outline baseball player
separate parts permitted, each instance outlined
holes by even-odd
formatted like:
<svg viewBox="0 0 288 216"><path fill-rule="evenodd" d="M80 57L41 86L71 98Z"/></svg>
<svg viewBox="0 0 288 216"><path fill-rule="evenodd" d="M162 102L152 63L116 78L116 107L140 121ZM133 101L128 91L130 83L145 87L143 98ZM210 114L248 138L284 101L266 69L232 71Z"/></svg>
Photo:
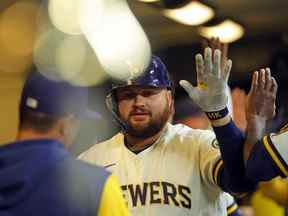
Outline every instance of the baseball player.
<svg viewBox="0 0 288 216"><path fill-rule="evenodd" d="M122 131L103 143L97 144L81 154L79 158L93 164L102 165L119 177L122 190L132 215L145 215L149 216L160 215L174 216L179 215L227 215L227 201L223 191L244 192L250 190L253 186L248 184L241 178L236 183L226 170L220 153L218 144L212 131L193 129L181 124L175 125L170 124L171 114L174 110L173 103L173 88L167 69L158 57L153 56L150 65L142 76L125 82L114 85L106 100L108 107L121 127ZM225 68L225 75L220 75L220 51L217 51L215 61L212 61L212 51L207 48L204 62L201 54L197 55L198 76L201 86L197 88L198 94L197 102L208 108L208 113L213 119L212 124L222 128L231 121L226 107L227 99L225 88L231 66L231 61ZM181 84L192 94L187 83ZM214 91L206 91L214 87ZM213 111L222 110L218 113Z"/></svg>
<svg viewBox="0 0 288 216"><path fill-rule="evenodd" d="M65 82L51 81L36 73L31 75L25 84L21 97L19 130L16 141L0 147L0 216L17 215L28 216L34 215L49 216L126 216L130 215L124 201L117 179L104 169L97 166L92 166L77 160L68 153L65 148L71 143L79 124L77 120L80 117L91 118L97 116L86 108L88 99L88 92L86 88L75 87ZM75 105L75 95L78 99Z"/></svg>

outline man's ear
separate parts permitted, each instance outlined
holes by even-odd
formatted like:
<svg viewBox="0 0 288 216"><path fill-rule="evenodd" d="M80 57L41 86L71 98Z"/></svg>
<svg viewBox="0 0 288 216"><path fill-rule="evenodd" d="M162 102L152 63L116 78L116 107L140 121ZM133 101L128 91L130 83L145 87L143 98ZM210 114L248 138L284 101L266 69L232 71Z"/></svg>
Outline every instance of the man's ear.
<svg viewBox="0 0 288 216"><path fill-rule="evenodd" d="M59 123L59 130L61 138L60 139L66 148L70 148L69 147L73 142L73 141L78 133L80 126L80 122L74 115L71 115L63 117Z"/></svg>
<svg viewBox="0 0 288 216"><path fill-rule="evenodd" d="M58 133L60 137L64 137L66 133L66 124L65 117L61 118L60 118L57 123Z"/></svg>
<svg viewBox="0 0 288 216"><path fill-rule="evenodd" d="M169 89L167 92L167 97L169 109L171 113L174 112L174 99L172 93L171 89L170 91Z"/></svg>
<svg viewBox="0 0 288 216"><path fill-rule="evenodd" d="M77 120L76 120L74 115L68 115L64 117L63 117L60 119L59 120L57 124L58 124L59 132L61 136L66 136L69 132L70 128L76 124L79 128L79 124Z"/></svg>

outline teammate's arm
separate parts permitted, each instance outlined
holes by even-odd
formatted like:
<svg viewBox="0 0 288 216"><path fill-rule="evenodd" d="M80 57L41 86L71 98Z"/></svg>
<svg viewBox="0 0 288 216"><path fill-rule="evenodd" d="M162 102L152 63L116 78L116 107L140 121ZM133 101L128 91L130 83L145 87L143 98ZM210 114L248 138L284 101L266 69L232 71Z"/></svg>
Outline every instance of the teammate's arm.
<svg viewBox="0 0 288 216"><path fill-rule="evenodd" d="M219 180L218 183L223 189L227 190L227 185L230 185L223 179L227 178L227 173L235 178L232 178L233 186L233 191L251 190L253 187L244 188L240 188L240 186L246 184L241 182L245 173L245 168L242 155L243 149L244 135L241 130L238 129L232 120L231 116L228 109L229 103L228 99L230 94L228 84L228 77L229 73L227 70L231 71L231 65L229 65L228 54L228 44L220 42L219 38L213 38L207 41L208 46L214 50L214 65L212 62L212 67L220 72L218 72L218 78L222 79L222 88L220 84L217 89L222 89L222 93L222 97L227 99L222 101L216 101L220 104L218 106L213 108L212 112L206 112L208 117L209 118L217 139L220 144L220 148L221 154L223 161L219 161L215 166L217 168L213 169L219 172L212 173L214 174L214 178ZM212 108L214 104L213 99L214 90L216 89L214 83L209 83L209 87L211 87L212 94L211 95L210 106ZM216 48L221 51L221 58L215 58L216 53L215 52ZM221 63L217 63L217 59L221 61ZM251 183L247 182L247 186ZM222 110L218 109L222 107ZM217 174L220 176L215 176Z"/></svg>
<svg viewBox="0 0 288 216"><path fill-rule="evenodd" d="M123 197L117 178L115 176L111 175L108 179L104 187L102 196L99 209L99 216L130 216L130 214L128 211L128 209Z"/></svg>
<svg viewBox="0 0 288 216"><path fill-rule="evenodd" d="M275 104L277 89L277 84L275 80L271 75L270 68L262 69L259 72L257 71L254 72L250 91L248 95L248 99L246 112L247 124L247 135L246 140L244 146L244 159L246 162L249 157L251 150L256 142L260 140L264 135L265 130L266 126L266 121L273 118L275 114Z"/></svg>
<svg viewBox="0 0 288 216"><path fill-rule="evenodd" d="M213 173L214 179L218 180L217 184L225 191L237 193L242 193L254 190L255 184L246 178L245 167L243 157L243 149L244 137L241 131L236 127L231 119L227 106L228 100L227 90L228 86L227 82L232 65L232 61L230 60L226 61L223 71L221 71L221 51L216 49L213 53L213 60L212 57L212 50L206 47L204 59L201 54L196 54L197 87L193 87L188 81L180 81L180 85L185 89L194 102L198 104L207 115L213 124L213 128L220 146L221 155L223 160L216 162L215 168Z"/></svg>
<svg viewBox="0 0 288 216"><path fill-rule="evenodd" d="M248 96L248 100L246 113L247 117L247 136L244 145L244 159L246 163L246 168L247 176L255 181L269 180L279 175L284 176L288 176L287 166L285 159L285 143L288 139L288 133L283 133L276 135L264 136L266 121L274 117L275 111L275 104L277 89L277 83L270 73L270 69L266 68L254 72L250 91Z"/></svg>

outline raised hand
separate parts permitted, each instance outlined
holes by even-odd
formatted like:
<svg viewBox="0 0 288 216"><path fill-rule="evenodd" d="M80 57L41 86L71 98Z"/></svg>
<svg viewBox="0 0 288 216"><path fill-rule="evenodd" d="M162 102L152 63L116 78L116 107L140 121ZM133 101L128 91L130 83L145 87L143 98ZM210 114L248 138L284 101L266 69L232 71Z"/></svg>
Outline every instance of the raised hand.
<svg viewBox="0 0 288 216"><path fill-rule="evenodd" d="M213 59L212 56L212 52L211 48L205 48L204 59L201 54L197 54L195 58L196 60L197 86L195 87L186 80L181 80L180 84L186 91L190 97L203 111L208 112L212 112L221 110L225 108L227 104L228 100L228 92L226 89L228 80L232 65L232 60L227 60L224 65L223 70L221 70L221 50L216 49L213 54Z"/></svg>
<svg viewBox="0 0 288 216"><path fill-rule="evenodd" d="M270 69L266 68L259 71L254 72L250 91L248 95L247 105L246 109L247 129L247 133L246 140L244 144L244 154L243 154L245 163L248 160L250 153L254 145L257 141L261 140L264 135L267 121L268 120L274 117L275 113L275 104L277 89L278 87L275 79L271 75Z"/></svg>
<svg viewBox="0 0 288 216"><path fill-rule="evenodd" d="M267 69L260 69L260 71L256 71L254 72L250 91L248 95L247 105L246 112L246 117L249 122L250 117L258 116L265 119L266 120L271 119L273 118L275 114L275 110L276 106L275 105L277 89L278 87L276 81L271 75L270 68L265 68Z"/></svg>

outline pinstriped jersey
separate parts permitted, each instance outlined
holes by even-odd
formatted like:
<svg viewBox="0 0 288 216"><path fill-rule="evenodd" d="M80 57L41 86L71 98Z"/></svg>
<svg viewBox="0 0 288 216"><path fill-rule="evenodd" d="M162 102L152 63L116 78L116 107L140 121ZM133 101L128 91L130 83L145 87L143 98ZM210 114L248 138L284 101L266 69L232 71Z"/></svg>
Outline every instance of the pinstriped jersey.
<svg viewBox="0 0 288 216"><path fill-rule="evenodd" d="M214 133L208 130L204 130L192 129L181 124L175 125L168 124L166 129L162 136L150 147L137 154L133 153L125 146L123 133L117 134L109 140L93 146L85 152L81 154L79 158L88 162L104 166L115 174L119 178L122 190L132 215L139 216L150 216L159 215L174 216L193 215L197 216L220 215L218 216L227 215L227 197L220 189L217 184L217 177L222 165L222 162Z"/></svg>

